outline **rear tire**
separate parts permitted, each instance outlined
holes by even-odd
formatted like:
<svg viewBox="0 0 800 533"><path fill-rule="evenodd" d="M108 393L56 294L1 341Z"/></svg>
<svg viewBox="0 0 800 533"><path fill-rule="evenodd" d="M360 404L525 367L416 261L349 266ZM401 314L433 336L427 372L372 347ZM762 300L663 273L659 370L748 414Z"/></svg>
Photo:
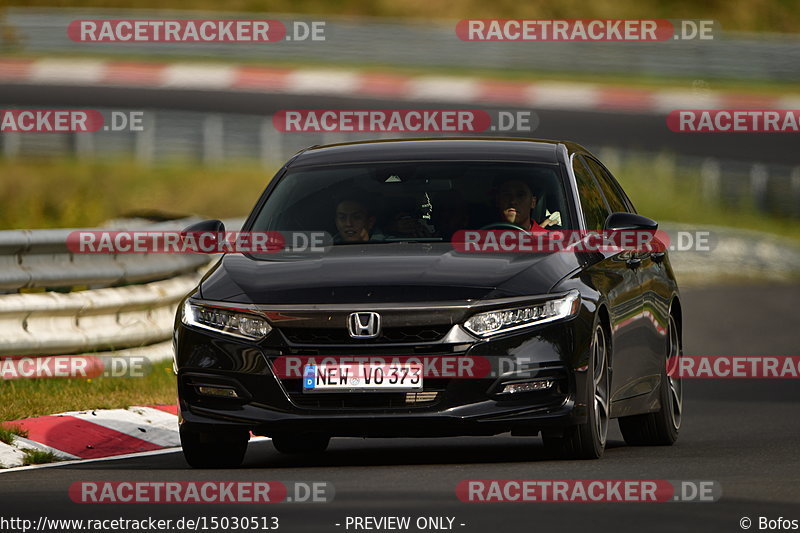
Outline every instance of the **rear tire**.
<svg viewBox="0 0 800 533"><path fill-rule="evenodd" d="M302 434L298 435L287 435L273 436L272 441L276 450L284 454L310 454L323 453L328 447L330 440L329 436L309 434Z"/></svg>
<svg viewBox="0 0 800 533"><path fill-rule="evenodd" d="M679 360L682 354L679 331L674 317L670 316L667 336L666 359L662 372L660 388L660 409L656 412L619 418L619 427L626 443L632 446L666 446L671 445L677 440L681 424L683 403L682 380L678 377L672 377L668 375L667 368L678 368Z"/></svg>
<svg viewBox="0 0 800 533"><path fill-rule="evenodd" d="M181 426L180 431L180 436L184 457L192 468L234 468L240 466L246 452L249 439L249 432L242 430L237 430L229 432L205 432Z"/></svg>
<svg viewBox="0 0 800 533"><path fill-rule="evenodd" d="M606 442L609 418L610 375L608 367L608 344L602 324L598 323L595 328L590 349L591 357L590 365L587 372L587 398L588 415L585 423L567 428L562 436L558 437L543 435L543 440L546 450L552 454L560 457L572 459L596 459L602 457Z"/></svg>

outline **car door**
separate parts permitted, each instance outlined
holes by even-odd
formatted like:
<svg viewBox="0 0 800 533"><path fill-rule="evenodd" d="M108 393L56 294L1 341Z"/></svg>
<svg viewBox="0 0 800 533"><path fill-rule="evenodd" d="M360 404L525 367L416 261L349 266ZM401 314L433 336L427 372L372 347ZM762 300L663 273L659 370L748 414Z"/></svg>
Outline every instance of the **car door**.
<svg viewBox="0 0 800 533"><path fill-rule="evenodd" d="M643 324L646 328L644 339L650 357L644 360L641 370L643 378L655 384L660 374L666 340L667 316L668 318L671 288L666 282L664 259L666 254L663 250L657 251L639 250L632 256L639 261L637 269L643 293L643 308L642 312ZM590 156L586 160L598 181L612 211L624 210L628 212L636 212L631 202L608 169Z"/></svg>
<svg viewBox="0 0 800 533"><path fill-rule="evenodd" d="M642 352L646 334L646 327L643 323L643 294L637 258L631 251L603 252L603 259L593 265L586 271L590 273L592 283L606 299L609 308L613 354L611 365L612 372L611 395L613 417L615 408L613 403L648 392L641 390L640 378L644 370ZM612 209L602 192L600 185L583 156L575 155L572 165L576 178L581 205L588 231L602 231L605 220L611 213Z"/></svg>

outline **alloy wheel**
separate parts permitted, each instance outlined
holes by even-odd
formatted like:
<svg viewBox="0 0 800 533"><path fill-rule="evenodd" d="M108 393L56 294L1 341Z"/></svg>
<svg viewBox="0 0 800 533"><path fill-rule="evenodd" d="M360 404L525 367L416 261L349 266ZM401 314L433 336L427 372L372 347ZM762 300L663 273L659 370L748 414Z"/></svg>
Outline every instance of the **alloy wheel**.
<svg viewBox="0 0 800 533"><path fill-rule="evenodd" d="M607 360L607 346L605 333L601 325L598 325L595 331L592 350L593 354L594 408L595 431L601 446L605 445L608 430L609 416L609 396L610 384Z"/></svg>

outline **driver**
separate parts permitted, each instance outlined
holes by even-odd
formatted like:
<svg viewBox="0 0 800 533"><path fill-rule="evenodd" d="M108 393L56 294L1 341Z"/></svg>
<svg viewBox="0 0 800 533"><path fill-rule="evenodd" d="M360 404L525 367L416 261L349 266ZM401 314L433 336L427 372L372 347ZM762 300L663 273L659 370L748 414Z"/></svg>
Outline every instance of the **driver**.
<svg viewBox="0 0 800 533"><path fill-rule="evenodd" d="M501 223L508 223L519 227L529 232L541 232L547 227L557 223L549 218L539 224L531 218L531 214L537 203L537 197L526 182L522 180L511 179L501 183L495 195L495 205L499 212Z"/></svg>

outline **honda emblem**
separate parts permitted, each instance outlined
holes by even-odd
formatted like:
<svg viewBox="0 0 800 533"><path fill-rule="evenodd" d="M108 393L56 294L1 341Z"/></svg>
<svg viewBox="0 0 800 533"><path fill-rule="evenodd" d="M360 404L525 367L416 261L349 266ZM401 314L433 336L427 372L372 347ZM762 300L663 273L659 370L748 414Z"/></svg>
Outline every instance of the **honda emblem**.
<svg viewBox="0 0 800 533"><path fill-rule="evenodd" d="M351 313L348 318L348 328L350 336L354 338L376 338L380 334L381 326L380 314L373 312L358 312L356 313Z"/></svg>

